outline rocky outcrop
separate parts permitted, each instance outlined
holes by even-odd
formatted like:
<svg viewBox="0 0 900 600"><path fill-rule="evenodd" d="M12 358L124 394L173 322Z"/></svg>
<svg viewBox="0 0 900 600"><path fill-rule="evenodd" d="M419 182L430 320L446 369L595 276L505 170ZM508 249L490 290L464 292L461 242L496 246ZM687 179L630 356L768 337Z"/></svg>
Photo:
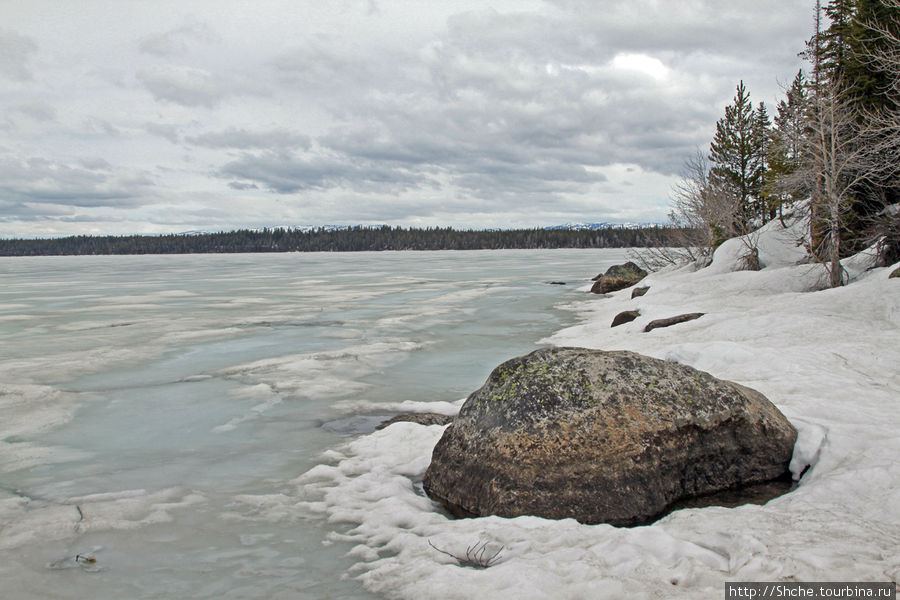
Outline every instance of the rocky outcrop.
<svg viewBox="0 0 900 600"><path fill-rule="evenodd" d="M648 285L643 287L636 287L633 289L631 297L633 299L645 295L650 288Z"/></svg>
<svg viewBox="0 0 900 600"><path fill-rule="evenodd" d="M383 429L394 423L401 422L410 422L425 425L445 425L451 422L453 417L442 414L430 412L412 413L399 414L383 422L376 427L377 431Z"/></svg>
<svg viewBox="0 0 900 600"><path fill-rule="evenodd" d="M608 352L575 348L548 348L506 362L495 369L484 386L472 394L436 446L424 479L425 492L458 516L506 516L535 515L548 518L574 518L582 522L634 525L651 521L680 500L780 478L786 474L797 432L777 409L758 392L683 365L625 352Z"/></svg>
<svg viewBox="0 0 900 600"><path fill-rule="evenodd" d="M889 278L900 278L900 267L899 267L893 271L889 276Z"/></svg>
<svg viewBox="0 0 900 600"><path fill-rule="evenodd" d="M615 327L635 320L641 313L637 310L630 310L621 312L615 316L612 322L611 327Z"/></svg>
<svg viewBox="0 0 900 600"><path fill-rule="evenodd" d="M689 313L667 318L653 320L645 326L644 332L651 332L653 329L667 327L677 324L697 319L703 316L705 313L698 312L696 313Z"/></svg>
<svg viewBox="0 0 900 600"><path fill-rule="evenodd" d="M614 292L631 286L637 283L647 276L647 272L634 263L629 261L623 264L611 266L606 272L593 278L595 282L591 289L591 292L601 294Z"/></svg>

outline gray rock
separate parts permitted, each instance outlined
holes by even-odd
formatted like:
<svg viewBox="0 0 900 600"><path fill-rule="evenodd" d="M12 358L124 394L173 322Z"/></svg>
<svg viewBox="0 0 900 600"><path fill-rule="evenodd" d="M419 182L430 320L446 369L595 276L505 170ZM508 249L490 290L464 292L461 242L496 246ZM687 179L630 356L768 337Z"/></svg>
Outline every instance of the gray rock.
<svg viewBox="0 0 900 600"><path fill-rule="evenodd" d="M453 417L437 413L426 412L424 413L407 413L397 415L379 424L376 429L380 430L385 428L392 424L399 422L411 422L426 425L446 425L452 421Z"/></svg>
<svg viewBox="0 0 900 600"><path fill-rule="evenodd" d="M666 327L677 324L697 319L703 316L705 313L696 312L698 313L689 313L667 318L654 320L647 324L643 332L648 332L654 329Z"/></svg>
<svg viewBox="0 0 900 600"><path fill-rule="evenodd" d="M363 434L369 434L375 431L379 423L381 423L389 416L385 415L352 415L328 421L321 424L322 428L331 433L342 436L353 436Z"/></svg>
<svg viewBox="0 0 900 600"><path fill-rule="evenodd" d="M623 311L615 316L612 322L611 327L615 327L635 320L641 313L637 310L631 310L627 311Z"/></svg>
<svg viewBox="0 0 900 600"><path fill-rule="evenodd" d="M648 285L643 287L636 287L633 289L631 297L633 299L645 295L650 288Z"/></svg>
<svg viewBox="0 0 900 600"><path fill-rule="evenodd" d="M436 446L424 479L425 492L458 516L505 516L535 515L548 518L574 518L583 523L607 523L629 526L649 522L681 500L781 478L787 472L797 431L765 397L755 391L683 365L625 352L608 352L575 348L548 348L506 362L495 369L484 386L472 394Z"/></svg>
<svg viewBox="0 0 900 600"><path fill-rule="evenodd" d="M595 282L591 289L591 292L600 294L609 293L629 287L637 283L647 275L647 272L634 263L629 261L623 264L611 266L605 273L594 278Z"/></svg>
<svg viewBox="0 0 900 600"><path fill-rule="evenodd" d="M889 278L900 278L900 267L899 267L893 271L889 276Z"/></svg>

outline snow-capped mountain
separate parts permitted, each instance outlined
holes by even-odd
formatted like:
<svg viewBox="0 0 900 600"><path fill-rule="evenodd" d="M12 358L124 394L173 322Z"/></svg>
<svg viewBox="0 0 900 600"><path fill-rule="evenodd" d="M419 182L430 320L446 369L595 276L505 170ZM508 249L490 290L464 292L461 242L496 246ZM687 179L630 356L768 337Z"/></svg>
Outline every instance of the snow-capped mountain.
<svg viewBox="0 0 900 600"><path fill-rule="evenodd" d="M580 222L576 223L567 223L562 225L548 226L543 229L548 230L570 230L574 231L591 230L599 230L613 228L620 228L635 229L654 226L653 224L645 223L609 223L605 222L595 223L589 223Z"/></svg>

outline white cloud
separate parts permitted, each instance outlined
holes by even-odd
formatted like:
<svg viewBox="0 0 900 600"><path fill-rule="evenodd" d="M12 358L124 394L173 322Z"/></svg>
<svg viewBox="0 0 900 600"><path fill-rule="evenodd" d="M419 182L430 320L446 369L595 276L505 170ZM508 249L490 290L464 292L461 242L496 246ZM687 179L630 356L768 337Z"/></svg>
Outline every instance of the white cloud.
<svg viewBox="0 0 900 600"><path fill-rule="evenodd" d="M645 54L635 53L619 53L612 59L612 66L617 69L635 71L646 75L658 80L664 80L670 74L670 69L659 59Z"/></svg>

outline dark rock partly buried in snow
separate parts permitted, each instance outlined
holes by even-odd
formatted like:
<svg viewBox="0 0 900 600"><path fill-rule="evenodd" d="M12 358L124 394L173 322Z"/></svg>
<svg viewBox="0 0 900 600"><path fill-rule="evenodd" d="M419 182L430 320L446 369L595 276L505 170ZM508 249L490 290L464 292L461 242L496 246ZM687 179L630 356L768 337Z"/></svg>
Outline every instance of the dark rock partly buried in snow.
<svg viewBox="0 0 900 600"><path fill-rule="evenodd" d="M378 431L398 422L410 422L425 425L445 425L452 421L453 417L442 414L430 412L422 413L406 413L397 415L383 422L376 427Z"/></svg>
<svg viewBox="0 0 900 600"><path fill-rule="evenodd" d="M628 526L649 522L683 499L780 478L786 474L797 432L780 412L760 393L683 365L625 352L607 352L575 348L548 348L506 362L495 369L484 386L472 394L436 446L423 482L426 492L458 516L506 516L535 515L548 518L574 518L582 522Z"/></svg>
<svg viewBox="0 0 900 600"><path fill-rule="evenodd" d="M642 280L648 273L634 263L629 261L623 264L611 266L605 273L594 278L595 282L591 289L591 292L601 294L614 292L631 286Z"/></svg>
<svg viewBox="0 0 900 600"><path fill-rule="evenodd" d="M637 297L644 296L650 288L648 285L643 287L635 287L632 292L631 298L633 299Z"/></svg>
<svg viewBox="0 0 900 600"><path fill-rule="evenodd" d="M899 267L893 271L889 276L889 278L900 278L900 267Z"/></svg>
<svg viewBox="0 0 900 600"><path fill-rule="evenodd" d="M698 313L689 313L667 318L654 320L647 324L643 332L651 332L653 329L667 327L677 324L697 319L703 316L705 313L696 312Z"/></svg>
<svg viewBox="0 0 900 600"><path fill-rule="evenodd" d="M612 322L611 327L615 327L635 320L639 315L640 317L640 312L636 310L632 310L628 311L624 311L620 313L615 316Z"/></svg>

